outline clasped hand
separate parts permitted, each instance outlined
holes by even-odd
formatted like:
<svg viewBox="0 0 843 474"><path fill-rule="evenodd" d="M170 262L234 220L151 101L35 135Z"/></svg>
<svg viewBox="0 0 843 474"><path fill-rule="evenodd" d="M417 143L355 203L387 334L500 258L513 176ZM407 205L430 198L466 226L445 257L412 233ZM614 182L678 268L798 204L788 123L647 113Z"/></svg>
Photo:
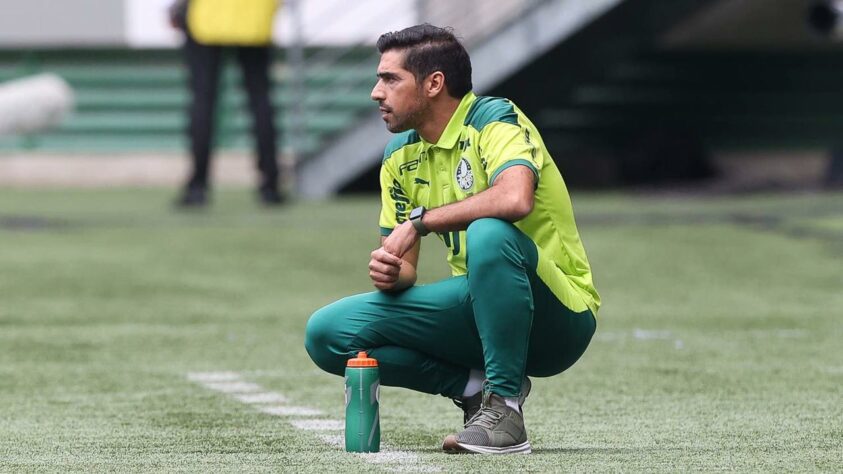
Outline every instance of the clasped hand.
<svg viewBox="0 0 843 474"><path fill-rule="evenodd" d="M416 243L420 237L411 223L408 221L396 227L390 235L383 240L382 246L371 253L371 259L369 263L369 275L375 287L386 291L394 289L399 281L402 258Z"/></svg>

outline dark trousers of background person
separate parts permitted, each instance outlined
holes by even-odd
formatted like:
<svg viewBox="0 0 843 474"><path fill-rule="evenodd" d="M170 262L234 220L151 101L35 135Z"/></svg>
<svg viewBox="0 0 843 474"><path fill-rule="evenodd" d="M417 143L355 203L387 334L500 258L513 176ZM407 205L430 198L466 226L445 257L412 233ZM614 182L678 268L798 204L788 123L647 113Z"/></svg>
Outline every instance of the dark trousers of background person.
<svg viewBox="0 0 843 474"><path fill-rule="evenodd" d="M192 100L189 111L190 124L189 129L193 162L193 171L188 183L188 190L200 190L204 192L208 187L210 161L212 148L216 106L224 47L204 45L197 42L187 34L185 46ZM271 57L271 46L254 47L232 46L241 70L253 121L253 130L257 151L257 167L261 176L259 191L264 201L278 193L279 170L277 162L277 134L273 107L270 99L271 83L269 72Z"/></svg>

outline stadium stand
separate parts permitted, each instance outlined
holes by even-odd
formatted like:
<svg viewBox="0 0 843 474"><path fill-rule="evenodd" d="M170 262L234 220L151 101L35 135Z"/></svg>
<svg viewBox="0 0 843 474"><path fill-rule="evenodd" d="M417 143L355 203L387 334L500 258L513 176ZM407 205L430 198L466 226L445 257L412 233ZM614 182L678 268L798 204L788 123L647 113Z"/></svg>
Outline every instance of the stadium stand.
<svg viewBox="0 0 843 474"><path fill-rule="evenodd" d="M475 89L482 94L510 97L536 121L557 161L603 153L618 167L667 143L666 155L676 156L674 145L689 148L686 158L670 158L675 161L700 159L705 150L744 150L775 147L792 149L827 148L837 143L843 120L843 57L836 48L694 48L665 46L667 32L699 13L734 3L750 14L767 4L759 1L703 0L595 0L591 2L536 0L503 2L495 17L479 22L466 21L464 10L473 8L470 3L430 2L429 21L438 24L451 24L464 33L475 64ZM74 115L56 130L40 135L0 138L0 150L36 150L70 152L183 151L187 94L179 50L101 49L64 49L0 50L0 81L40 72L54 72L67 80L76 91L77 107ZM297 134L299 190L308 197L324 197L346 188L376 167L388 135L369 98L377 58L371 44L354 44L339 48L307 48L303 134ZM220 149L243 150L250 148L249 123L237 72L230 65L223 75L217 137ZM284 149L297 127L291 116L296 105L291 70L280 50L274 74L278 82L275 92ZM788 13L803 28L801 0L787 0ZM599 170L595 164L570 163L573 176L578 166ZM735 7L729 7L723 15L735 17ZM677 171L656 163L668 173ZM629 168L646 169L640 162Z"/></svg>
<svg viewBox="0 0 843 474"><path fill-rule="evenodd" d="M66 79L76 92L77 102L75 113L56 130L46 133L21 137L0 138L0 150L20 149L70 152L161 151L176 151L184 148L185 110L188 97L180 52L173 50L152 50L110 49L104 50L73 49L59 50L0 51L0 82L40 72L52 72ZM314 64L308 69L305 104L308 108L304 152L311 152L319 148L325 138L347 126L361 111L370 108L369 93L373 67L372 54L368 50L363 54L344 54L343 61L326 64ZM229 64L224 72L220 95L218 122L220 147L224 149L245 149L250 147L249 119L245 109L245 95L239 85L240 77L233 64ZM287 113L293 100L282 59L276 69L277 86L274 99L279 106L279 121L288 133L291 126Z"/></svg>
<svg viewBox="0 0 843 474"><path fill-rule="evenodd" d="M839 142L839 131L843 123L843 58L838 47L810 36L804 17L809 1L788 0L771 10L764 1L660 2L653 0L631 0L621 4L523 68L489 92L518 99L520 106L534 118L555 156L572 176L610 170L602 176L577 176L577 182L636 181L643 176L629 176L625 172L648 173L647 169L660 169L661 176L649 173L655 180L706 175L705 155L712 151L725 152L778 149L827 149ZM695 41L670 42L677 30ZM692 27L702 17L709 17L708 28Z"/></svg>
<svg viewBox="0 0 843 474"><path fill-rule="evenodd" d="M555 105L544 110L542 117L543 127L561 139L586 140L605 145L620 144L647 129L666 127L693 131L712 146L747 148L759 146L794 147L822 146L843 128L843 58L838 54L820 53L766 54L762 53L654 52L619 64L612 68L604 79L579 85L572 92L561 97L548 97Z"/></svg>

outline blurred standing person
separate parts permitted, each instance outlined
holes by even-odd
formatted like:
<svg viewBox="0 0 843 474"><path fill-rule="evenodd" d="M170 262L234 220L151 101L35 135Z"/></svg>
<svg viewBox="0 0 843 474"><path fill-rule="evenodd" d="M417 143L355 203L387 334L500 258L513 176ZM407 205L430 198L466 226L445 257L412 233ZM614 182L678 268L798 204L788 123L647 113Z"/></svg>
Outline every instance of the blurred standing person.
<svg viewBox="0 0 843 474"><path fill-rule="evenodd" d="M265 205L279 205L285 200L279 189L279 168L277 160L277 134L271 97L270 67L272 54L271 36L274 17L278 6L278 0L177 0L169 9L171 24L185 32L184 54L189 73L189 82L192 98L188 113L192 160L192 172L176 204L183 207L200 207L208 204L209 172L213 139L215 111L223 52L227 48L233 49L241 70L251 112L260 180L258 184L258 198Z"/></svg>

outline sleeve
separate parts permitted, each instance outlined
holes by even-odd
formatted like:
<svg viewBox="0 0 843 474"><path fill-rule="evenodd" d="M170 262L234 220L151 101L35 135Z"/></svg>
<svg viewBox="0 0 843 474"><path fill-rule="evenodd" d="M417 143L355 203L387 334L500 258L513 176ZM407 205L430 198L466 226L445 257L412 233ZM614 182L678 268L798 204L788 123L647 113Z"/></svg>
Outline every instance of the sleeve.
<svg viewBox="0 0 843 474"><path fill-rule="evenodd" d="M405 222L411 209L410 200L400 182L396 178L389 165L389 161L382 163L380 174L380 180L382 205L379 220L380 236L388 236L397 225Z"/></svg>
<svg viewBox="0 0 843 474"><path fill-rule="evenodd" d="M530 129L516 124L501 122L496 122L485 126L480 135L479 143L482 155L486 161L486 169L489 186L493 185L496 178L508 167L520 165L526 166L535 174L535 182L537 186L543 159L532 139Z"/></svg>

